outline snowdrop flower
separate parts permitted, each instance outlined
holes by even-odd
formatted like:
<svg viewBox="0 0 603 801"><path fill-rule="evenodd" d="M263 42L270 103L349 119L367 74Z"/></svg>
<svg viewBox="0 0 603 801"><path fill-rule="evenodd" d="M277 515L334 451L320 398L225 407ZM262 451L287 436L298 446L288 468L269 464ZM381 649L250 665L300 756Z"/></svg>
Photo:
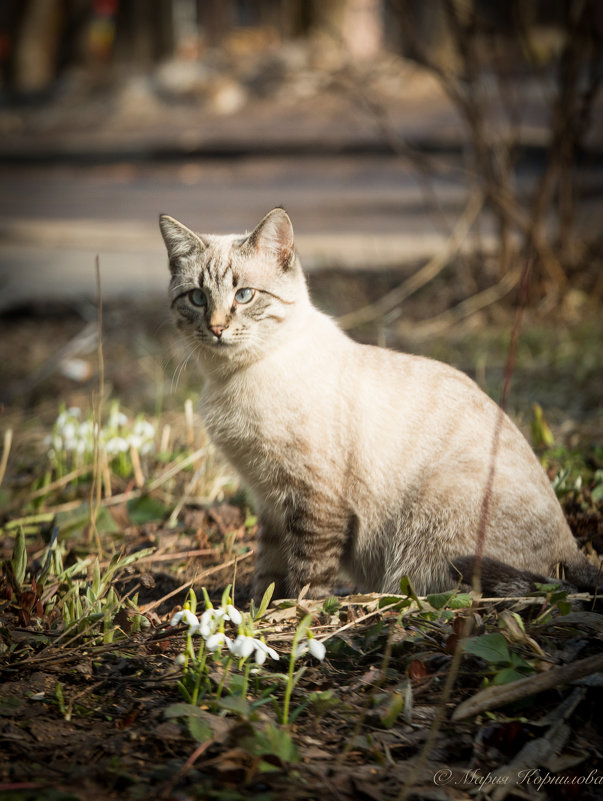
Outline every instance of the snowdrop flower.
<svg viewBox="0 0 603 801"><path fill-rule="evenodd" d="M129 445L127 440L122 437L113 437L106 443L105 448L108 454L116 454L129 451Z"/></svg>
<svg viewBox="0 0 603 801"><path fill-rule="evenodd" d="M231 620L222 607L215 608L209 607L202 615L199 624L199 632L205 639L215 632L222 620Z"/></svg>
<svg viewBox="0 0 603 801"><path fill-rule="evenodd" d="M280 659L279 654L260 639L254 639L255 651L255 660L258 665L262 665L266 660L267 656L269 656L276 661Z"/></svg>
<svg viewBox="0 0 603 801"><path fill-rule="evenodd" d="M155 435L155 428L150 422L145 420L141 418L137 420L134 424L133 431L134 434L144 439L152 439Z"/></svg>
<svg viewBox="0 0 603 801"><path fill-rule="evenodd" d="M313 638L301 642L297 648L295 657L296 659L305 653L309 651L312 656L320 661L323 661L326 655L326 649L323 643Z"/></svg>
<svg viewBox="0 0 603 801"><path fill-rule="evenodd" d="M240 635L240 633L229 648L233 655L240 658L247 658L255 651L255 641L253 637L246 635Z"/></svg>
<svg viewBox="0 0 603 801"><path fill-rule="evenodd" d="M231 604L227 604L226 610L228 618L233 624L237 626L241 625L243 619L241 613Z"/></svg>
<svg viewBox="0 0 603 801"><path fill-rule="evenodd" d="M180 653L175 657L174 661L177 666L182 666L185 664L186 660L186 656L184 653Z"/></svg>
<svg viewBox="0 0 603 801"><path fill-rule="evenodd" d="M175 613L170 621L170 626L174 626L183 621L189 626L189 630L199 626L199 621L195 615L188 609L185 609Z"/></svg>
<svg viewBox="0 0 603 801"><path fill-rule="evenodd" d="M128 424L128 418L124 413L119 411L117 406L113 405L110 411L108 425L113 428L123 427Z"/></svg>
<svg viewBox="0 0 603 801"><path fill-rule="evenodd" d="M218 632L208 637L205 642L206 647L210 652L214 652L225 645L230 649L233 641L222 632Z"/></svg>
<svg viewBox="0 0 603 801"><path fill-rule="evenodd" d="M58 417L57 416L56 427L61 431L67 423L72 421L73 418L79 419L81 415L81 410L77 407L71 407L60 413Z"/></svg>

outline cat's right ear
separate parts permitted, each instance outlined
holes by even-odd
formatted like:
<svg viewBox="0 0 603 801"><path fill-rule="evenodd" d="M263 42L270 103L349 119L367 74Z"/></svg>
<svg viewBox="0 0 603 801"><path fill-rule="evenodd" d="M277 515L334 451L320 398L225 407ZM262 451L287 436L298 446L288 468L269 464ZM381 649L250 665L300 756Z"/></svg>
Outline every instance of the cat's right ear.
<svg viewBox="0 0 603 801"><path fill-rule="evenodd" d="M159 224L162 236L167 250L171 269L177 258L195 251L203 251L207 246L203 239L181 223L166 214L161 214L159 218Z"/></svg>

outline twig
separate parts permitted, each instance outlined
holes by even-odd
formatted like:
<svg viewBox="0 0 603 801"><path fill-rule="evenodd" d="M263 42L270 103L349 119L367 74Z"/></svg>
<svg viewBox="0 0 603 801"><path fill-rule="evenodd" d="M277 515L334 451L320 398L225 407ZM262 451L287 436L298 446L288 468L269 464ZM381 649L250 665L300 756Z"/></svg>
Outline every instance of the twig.
<svg viewBox="0 0 603 801"><path fill-rule="evenodd" d="M476 191L471 196L463 213L457 222L453 231L443 250L430 259L424 266L399 285L376 301L338 318L338 323L343 329L347 329L374 321L390 311L433 279L446 267L452 256L461 246L478 214L482 208L484 199L482 193Z"/></svg>
<svg viewBox="0 0 603 801"><path fill-rule="evenodd" d="M454 722L463 720L476 714L496 708L551 689L561 684L566 684L590 675L603 669L603 654L598 654L593 656L517 681L507 685L497 686L491 686L458 705L450 719Z"/></svg>
<svg viewBox="0 0 603 801"><path fill-rule="evenodd" d="M422 321L413 326L413 334L424 337L429 337L440 333L444 330L496 302L509 293L517 284L520 279L520 270L513 270L506 273L500 281L484 290L475 294L448 310L427 320Z"/></svg>
<svg viewBox="0 0 603 801"><path fill-rule="evenodd" d="M357 625L376 615L381 614L397 606L400 601L397 601L393 603L377 609L358 618L346 624L332 632L320 638L315 638L321 641L325 641L340 634L341 632ZM399 600L405 600L402 596Z"/></svg>
<svg viewBox="0 0 603 801"><path fill-rule="evenodd" d="M171 553L153 554L149 556L136 560L136 566L146 562L174 561L172 560L191 558L197 556L203 556L216 555L215 549L207 548L209 549L196 549ZM102 569L110 565L110 560L106 560L98 564L101 569Z"/></svg>
<svg viewBox="0 0 603 801"><path fill-rule="evenodd" d="M188 581L178 587L159 599L140 607L140 610L142 614L152 611L162 604L165 601L196 583L200 580L214 573L231 566L236 562L238 563L254 555L256 550L250 550L249 552L224 563L215 566L211 568L206 569L196 576L194 580Z"/></svg>

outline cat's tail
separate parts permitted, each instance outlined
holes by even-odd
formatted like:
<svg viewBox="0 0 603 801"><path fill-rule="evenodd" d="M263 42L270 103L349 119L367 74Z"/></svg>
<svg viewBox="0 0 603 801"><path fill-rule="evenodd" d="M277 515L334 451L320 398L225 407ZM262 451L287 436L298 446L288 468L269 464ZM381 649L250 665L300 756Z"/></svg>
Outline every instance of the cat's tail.
<svg viewBox="0 0 603 801"><path fill-rule="evenodd" d="M564 563L566 581L578 589L598 594L599 587L603 588L603 578L602 574L603 562L597 569L587 558L581 551L577 550Z"/></svg>
<svg viewBox="0 0 603 801"><path fill-rule="evenodd" d="M591 564L584 554L576 549L564 563L565 577L563 581L514 567L490 557L483 557L481 561L480 578L482 593L488 596L504 597L519 596L535 592L538 584L558 583L565 589L572 591L578 590L591 592L597 594L600 582L603 587L603 580L600 569ZM476 568L476 556L467 556L455 557L450 564L450 575L453 580L471 586Z"/></svg>

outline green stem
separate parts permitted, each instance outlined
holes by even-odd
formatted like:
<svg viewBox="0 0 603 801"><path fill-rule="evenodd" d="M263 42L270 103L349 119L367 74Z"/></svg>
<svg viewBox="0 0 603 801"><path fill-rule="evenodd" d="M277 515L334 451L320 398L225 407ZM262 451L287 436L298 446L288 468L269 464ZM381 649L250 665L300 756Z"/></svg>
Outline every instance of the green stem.
<svg viewBox="0 0 603 801"><path fill-rule="evenodd" d="M196 675L192 698L192 704L196 707L202 680L205 678L205 670L207 654L203 649L204 643L202 643L199 654L199 658L195 667Z"/></svg>
<svg viewBox="0 0 603 801"><path fill-rule="evenodd" d="M291 652L289 664L287 685L285 691L282 720L282 725L287 725L288 721L290 701L293 685L293 677L295 662L295 646Z"/></svg>
<svg viewBox="0 0 603 801"><path fill-rule="evenodd" d="M231 666L232 662L232 658L229 654L227 660L219 686L216 693L216 700L220 699L226 679L230 671Z"/></svg>
<svg viewBox="0 0 603 801"><path fill-rule="evenodd" d="M245 666L244 678L242 690L242 697L245 699L247 695L248 685L251 666L251 662L248 660Z"/></svg>

